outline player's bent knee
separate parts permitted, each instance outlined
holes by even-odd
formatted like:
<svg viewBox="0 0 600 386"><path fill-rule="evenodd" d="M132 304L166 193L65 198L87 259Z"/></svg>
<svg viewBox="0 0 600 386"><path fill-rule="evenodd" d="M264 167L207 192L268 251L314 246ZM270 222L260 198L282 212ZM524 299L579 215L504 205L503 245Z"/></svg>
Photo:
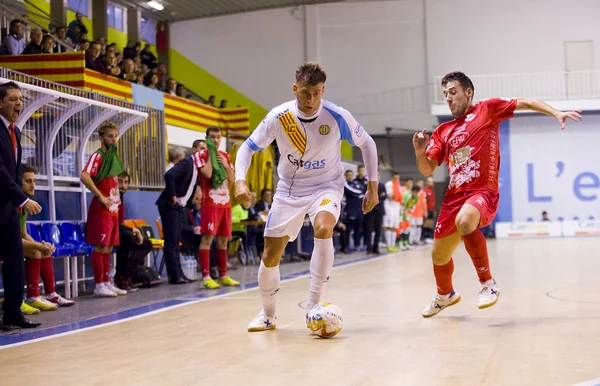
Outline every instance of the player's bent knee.
<svg viewBox="0 0 600 386"><path fill-rule="evenodd" d="M270 268L275 267L279 265L281 256L275 255L274 255L269 251L265 249L263 253L262 261L265 266Z"/></svg>
<svg viewBox="0 0 600 386"><path fill-rule="evenodd" d="M333 236L333 228L331 227L327 224L316 224L314 228L314 237L316 238L323 239L332 238Z"/></svg>
<svg viewBox="0 0 600 386"><path fill-rule="evenodd" d="M24 248L24 252L23 254L25 258L30 259L41 259L42 257L41 253L37 250L34 249Z"/></svg>
<svg viewBox="0 0 600 386"><path fill-rule="evenodd" d="M470 218L467 216L460 216L462 217L457 217L456 222L456 226L458 231L462 236L467 235L471 233L476 229L478 225L478 221L475 221L475 219Z"/></svg>
<svg viewBox="0 0 600 386"><path fill-rule="evenodd" d="M451 257L451 254L449 254L445 251L441 251L434 249L432 251L432 261L434 265L442 266L446 264L450 261Z"/></svg>

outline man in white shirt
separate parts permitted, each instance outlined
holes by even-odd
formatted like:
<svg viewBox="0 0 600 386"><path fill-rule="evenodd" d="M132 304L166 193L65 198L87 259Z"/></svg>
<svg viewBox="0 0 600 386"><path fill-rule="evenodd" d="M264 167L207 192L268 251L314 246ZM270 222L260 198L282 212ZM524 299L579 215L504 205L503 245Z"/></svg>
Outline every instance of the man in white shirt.
<svg viewBox="0 0 600 386"><path fill-rule="evenodd" d="M377 176L377 152L375 142L348 111L322 99L325 88L326 74L318 63L305 63L296 70L296 81L293 86L294 99L271 110L263 121L239 149L236 160L236 200L242 203L248 202L251 198L245 179L253 152L263 149L275 140L281 154L278 170L279 180L265 228L265 247L258 275L259 287L262 298L263 310L248 324L248 331L261 331L274 329L276 325L276 297L280 281L279 263L288 242L295 240L302 226L305 215L309 215L314 228L314 248L310 263L310 286L307 306L309 311L320 301L324 283L328 281L334 258L333 229L339 217L344 181L340 150L342 139L361 149L368 176ZM370 212L378 202L378 180L370 180L361 206L364 213Z"/></svg>

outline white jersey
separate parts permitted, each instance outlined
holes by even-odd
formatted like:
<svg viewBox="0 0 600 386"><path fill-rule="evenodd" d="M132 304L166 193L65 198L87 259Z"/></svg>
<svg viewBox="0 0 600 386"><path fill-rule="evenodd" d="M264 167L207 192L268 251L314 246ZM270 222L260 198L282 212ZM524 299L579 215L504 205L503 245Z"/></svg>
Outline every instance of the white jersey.
<svg viewBox="0 0 600 386"><path fill-rule="evenodd" d="M342 140L346 140L352 145L366 149L370 145L374 150L374 142L370 136L348 111L328 101L323 100L320 107L316 113L308 117L299 110L295 100L285 103L271 110L262 122L246 141L251 150L256 151L261 150L275 140L281 155L278 168L279 181L277 187L276 195L293 196L308 196L317 190L328 189L343 191L344 180L340 149ZM377 175L377 160L375 151L375 161L365 159L365 166L374 170L366 170L371 175ZM245 176L235 176L242 180Z"/></svg>

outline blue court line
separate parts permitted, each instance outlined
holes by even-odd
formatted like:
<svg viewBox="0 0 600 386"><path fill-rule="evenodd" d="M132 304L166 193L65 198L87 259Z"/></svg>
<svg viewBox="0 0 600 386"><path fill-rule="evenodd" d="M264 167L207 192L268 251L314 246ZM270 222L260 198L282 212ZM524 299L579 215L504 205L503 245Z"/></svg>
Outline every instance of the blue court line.
<svg viewBox="0 0 600 386"><path fill-rule="evenodd" d="M176 299L166 300L151 304L113 313L98 317L45 329L22 333L17 333L25 330L16 330L17 332L0 333L0 347L51 336L109 323L120 321L173 306L201 299L205 299L226 294L231 294L258 287L258 282L253 282L234 289L223 289L218 291L210 292L204 291L196 295L188 297ZM386 256L383 252L381 255L366 256L355 260L334 264L334 267L340 267L359 262L363 262ZM285 276L280 279L285 281L309 274L310 270L305 270Z"/></svg>

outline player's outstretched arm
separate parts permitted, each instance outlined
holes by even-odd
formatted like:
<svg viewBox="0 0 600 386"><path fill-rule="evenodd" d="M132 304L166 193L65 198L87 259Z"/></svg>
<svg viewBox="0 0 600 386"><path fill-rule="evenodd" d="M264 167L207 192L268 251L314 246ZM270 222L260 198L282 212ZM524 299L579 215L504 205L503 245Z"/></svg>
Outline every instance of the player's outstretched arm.
<svg viewBox="0 0 600 386"><path fill-rule="evenodd" d="M567 112L562 112L557 110L545 102L540 100L524 98L518 98L517 101L516 110L529 110L538 112L547 115L555 117L559 121L561 125L561 129L564 129L566 120L571 119L575 121L582 121L581 110L574 110Z"/></svg>
<svg viewBox="0 0 600 386"><path fill-rule="evenodd" d="M428 176L432 174L438 166L438 162L436 160L429 158L426 154L426 150L430 140L430 137L427 133L425 128L422 132L418 132L414 134L413 139L413 144L415 151L417 165L419 170L424 176Z"/></svg>

